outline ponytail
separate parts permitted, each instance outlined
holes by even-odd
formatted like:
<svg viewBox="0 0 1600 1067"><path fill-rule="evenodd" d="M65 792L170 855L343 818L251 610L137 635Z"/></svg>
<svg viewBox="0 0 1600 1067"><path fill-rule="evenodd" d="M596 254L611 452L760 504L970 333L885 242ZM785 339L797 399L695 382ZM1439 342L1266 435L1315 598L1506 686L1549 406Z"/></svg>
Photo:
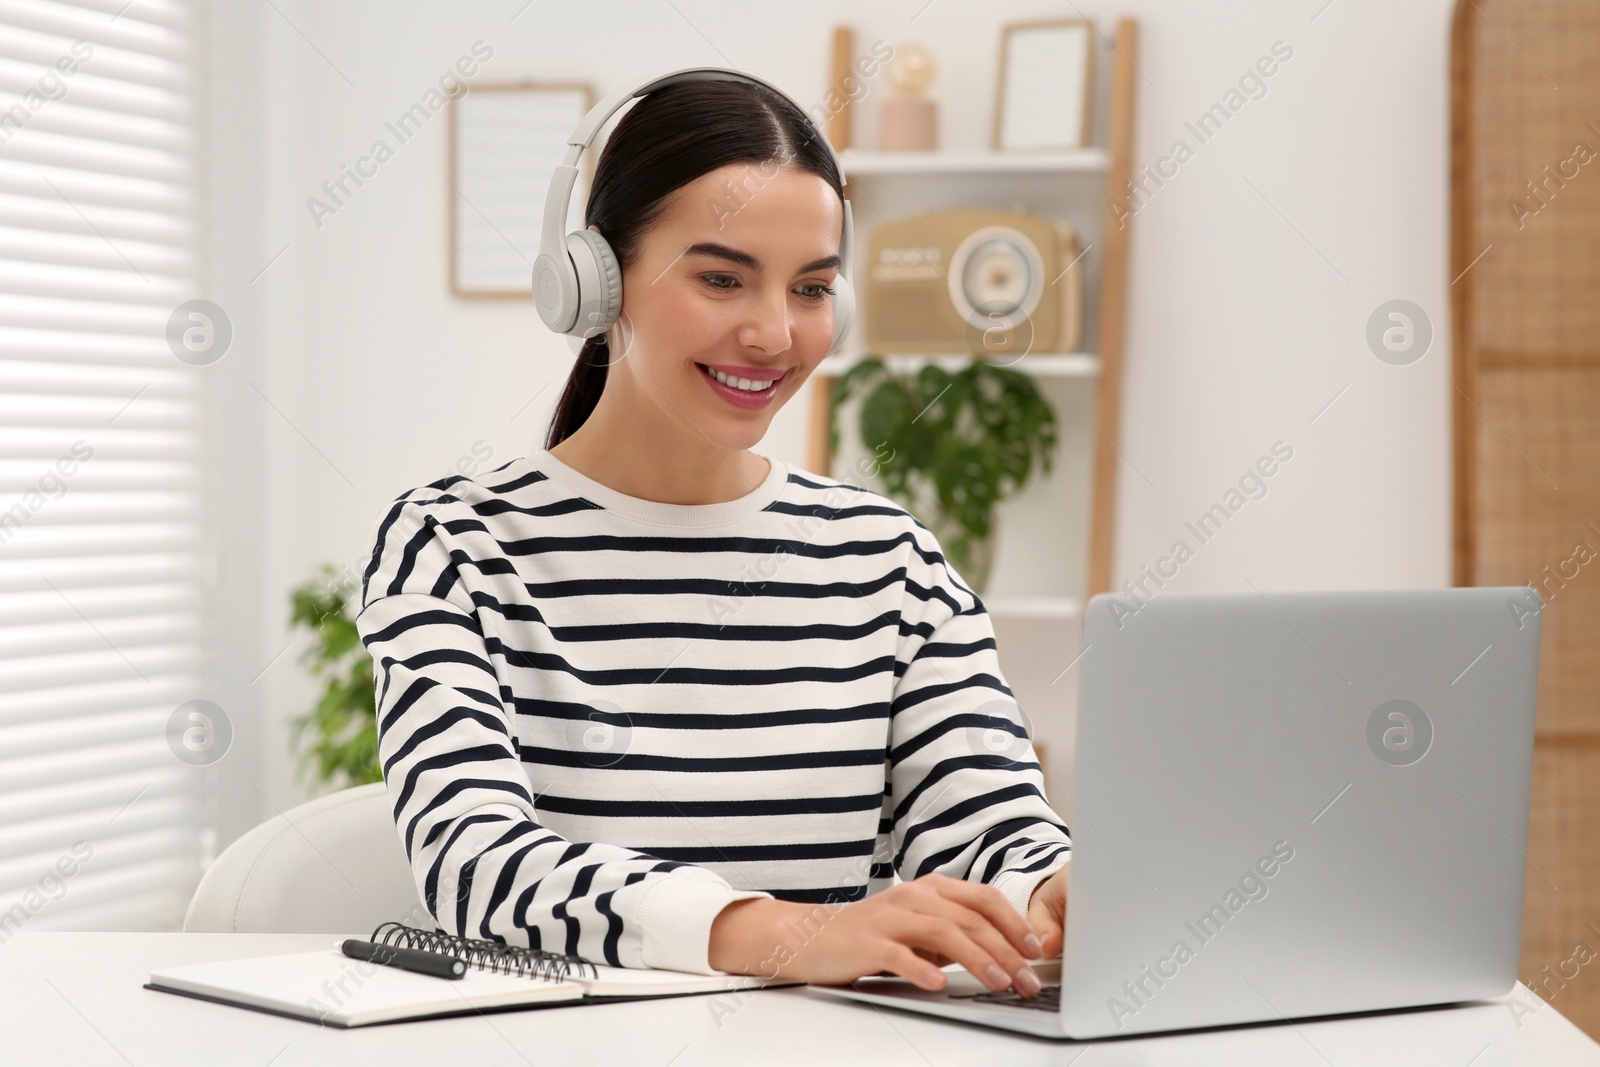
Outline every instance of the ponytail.
<svg viewBox="0 0 1600 1067"><path fill-rule="evenodd" d="M585 340L570 373L554 413L544 446L546 450L552 449L577 430L594 410L604 389L610 358L607 334L603 332Z"/></svg>

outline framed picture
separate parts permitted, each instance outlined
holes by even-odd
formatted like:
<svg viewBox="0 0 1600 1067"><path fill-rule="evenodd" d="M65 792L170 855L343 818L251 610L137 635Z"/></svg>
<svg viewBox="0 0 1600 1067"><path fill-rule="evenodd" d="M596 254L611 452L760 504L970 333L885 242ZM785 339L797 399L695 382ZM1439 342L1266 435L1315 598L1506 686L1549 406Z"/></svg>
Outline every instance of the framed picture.
<svg viewBox="0 0 1600 1067"><path fill-rule="evenodd" d="M1093 78L1095 30L1091 22L1082 18L1008 23L1003 28L995 113L993 147L997 150L1057 150L1086 147L1089 137Z"/></svg>
<svg viewBox="0 0 1600 1067"><path fill-rule="evenodd" d="M540 241L546 196L553 171L567 156L567 138L594 103L594 90L586 83L519 82L515 83L470 84L468 93L455 97L449 105L448 195L449 290L458 297L520 298L531 300L532 268ZM580 209L593 178L596 153L593 147L584 154L572 206Z"/></svg>

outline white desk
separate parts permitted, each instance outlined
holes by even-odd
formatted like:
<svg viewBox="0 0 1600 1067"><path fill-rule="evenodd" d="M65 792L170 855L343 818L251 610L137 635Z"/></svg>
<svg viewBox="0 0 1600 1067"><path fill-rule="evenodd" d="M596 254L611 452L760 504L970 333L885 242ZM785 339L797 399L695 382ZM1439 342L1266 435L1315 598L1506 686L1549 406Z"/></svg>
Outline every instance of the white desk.
<svg viewBox="0 0 1600 1067"><path fill-rule="evenodd" d="M327 947L335 935L22 932L0 946L0 1061L8 1066L143 1067L299 1067L306 1064L507 1067L600 1064L688 1067L698 1064L809 1064L937 1067L978 1063L1118 1065L1337 1067L1438 1064L1453 1067L1600 1065L1600 1046L1520 984L1513 995L1537 1010L1517 1020L1505 1002L1287 1024L1259 1025L1154 1037L1083 1043L1048 1041L822 997L798 987L753 992L731 1016L713 1017L708 996L544 1009L371 1026L346 1030L143 988L150 970L177 964Z"/></svg>

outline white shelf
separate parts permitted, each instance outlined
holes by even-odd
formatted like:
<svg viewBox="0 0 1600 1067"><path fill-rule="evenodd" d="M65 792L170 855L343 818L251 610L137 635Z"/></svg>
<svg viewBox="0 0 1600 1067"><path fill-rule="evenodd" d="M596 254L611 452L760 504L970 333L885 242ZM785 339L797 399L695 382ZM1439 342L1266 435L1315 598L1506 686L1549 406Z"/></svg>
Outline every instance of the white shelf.
<svg viewBox="0 0 1600 1067"><path fill-rule="evenodd" d="M1020 357L994 357L991 361L1034 376L1051 377L1095 377L1100 371L1100 359L1092 353L1033 353ZM950 373L955 373L966 367L975 356L958 354L896 354L880 356L891 371L897 374L912 374L931 361ZM870 355L841 353L825 358L813 373L832 376L841 374Z"/></svg>
<svg viewBox="0 0 1600 1067"><path fill-rule="evenodd" d="M1104 148L1088 147L1074 150L997 152L993 151L948 152L944 151L871 151L848 148L839 153L846 177L886 175L987 173L1006 174L1038 173L1105 172L1109 165L1109 153Z"/></svg>
<svg viewBox="0 0 1600 1067"><path fill-rule="evenodd" d="M1065 596L1030 595L1024 594L983 598L988 613L994 617L1068 620L1077 618L1082 610L1080 598Z"/></svg>

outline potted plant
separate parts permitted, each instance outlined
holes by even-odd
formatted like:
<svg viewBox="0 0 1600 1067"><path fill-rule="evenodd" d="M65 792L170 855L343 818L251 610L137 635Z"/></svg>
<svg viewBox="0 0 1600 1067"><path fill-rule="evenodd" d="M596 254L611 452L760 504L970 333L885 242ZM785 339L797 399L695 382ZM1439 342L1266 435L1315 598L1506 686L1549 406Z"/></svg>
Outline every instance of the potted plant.
<svg viewBox="0 0 1600 1067"><path fill-rule="evenodd" d="M332 785L340 788L383 780L378 759L373 666L352 618L347 617L345 588L331 564L323 563L317 576L292 591L292 624L312 630L312 643L299 658L313 675L323 680L322 694L314 707L291 721L293 745L301 750L299 775L312 774L317 785Z"/></svg>
<svg viewBox="0 0 1600 1067"><path fill-rule="evenodd" d="M1023 490L1038 463L1047 474L1051 469L1057 442L1057 416L1030 376L978 356L954 374L931 360L913 374L895 374L880 357L860 359L837 378L831 397L829 428L832 449L839 449L839 411L852 396L863 393L858 426L861 440L880 453L887 447L893 459L881 466L886 493L911 511L932 531L956 569L978 593L986 586L993 560L995 505Z"/></svg>

